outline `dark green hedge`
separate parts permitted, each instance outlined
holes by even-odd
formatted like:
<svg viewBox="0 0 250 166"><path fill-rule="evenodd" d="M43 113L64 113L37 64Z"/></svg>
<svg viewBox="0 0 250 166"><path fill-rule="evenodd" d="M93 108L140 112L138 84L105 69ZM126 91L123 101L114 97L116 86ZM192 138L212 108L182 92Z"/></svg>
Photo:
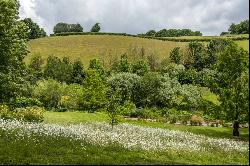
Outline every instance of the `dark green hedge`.
<svg viewBox="0 0 250 166"><path fill-rule="evenodd" d="M206 41L208 42L215 39L227 40L228 39L236 41L237 40L249 40L249 37L243 36L236 37L230 38L214 38L214 39L203 37L205 38L199 39L184 39L172 38L154 37L150 36L134 35L123 33L117 33L99 32L66 32L68 33L64 33L50 34L50 36L61 36L78 35L110 35L125 36L138 37L140 38L153 39L165 41L185 42L198 41L202 42Z"/></svg>

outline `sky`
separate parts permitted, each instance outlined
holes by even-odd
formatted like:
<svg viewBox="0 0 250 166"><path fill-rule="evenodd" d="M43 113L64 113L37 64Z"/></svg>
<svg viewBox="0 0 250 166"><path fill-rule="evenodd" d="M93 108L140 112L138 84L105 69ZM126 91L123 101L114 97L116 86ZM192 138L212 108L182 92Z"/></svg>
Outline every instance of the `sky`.
<svg viewBox="0 0 250 166"><path fill-rule="evenodd" d="M100 23L102 33L103 32L116 32L134 34L145 33L149 30L153 29L157 31L164 28L169 29L181 29L188 28L194 31L201 31L204 36L213 35L219 35L223 31L227 31L231 23L238 23L243 20L249 19L249 0L19 0L20 4L19 15L21 19L29 17L41 27L49 34L53 33L53 28L58 22L73 23L80 23L82 26L84 31L90 31L91 27L96 23Z"/></svg>

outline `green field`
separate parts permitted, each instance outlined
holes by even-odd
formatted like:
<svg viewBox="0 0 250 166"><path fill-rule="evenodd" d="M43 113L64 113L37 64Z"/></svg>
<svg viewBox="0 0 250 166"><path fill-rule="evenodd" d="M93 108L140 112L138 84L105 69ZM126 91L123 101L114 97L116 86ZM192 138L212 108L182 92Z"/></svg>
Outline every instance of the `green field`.
<svg viewBox="0 0 250 166"><path fill-rule="evenodd" d="M101 58L107 65L114 58L119 56L126 52L128 54L129 58L133 58L136 54L135 49L139 50L142 46L145 50L146 56L152 54L158 57L158 61L168 57L170 52L174 47L178 47L185 48L188 42L161 41L162 40L147 39L134 37L124 36L100 35L73 35L71 36L61 36L49 37L32 40L28 41L28 48L30 52L26 58L25 57L25 62L29 62L29 60L33 55L38 54L45 58L50 55L54 55L59 57L68 56L72 60L79 58L81 59L85 66L87 66L90 59L97 58ZM249 42L247 39L242 41L236 41L243 49L249 50L248 46ZM204 38L203 36L199 37L195 36L196 37L191 36L187 37L178 37L181 38ZM210 39L217 38L213 36Z"/></svg>
<svg viewBox="0 0 250 166"><path fill-rule="evenodd" d="M127 149L115 144L110 144L107 146L101 146L89 143L83 140L74 140L60 136L52 137L48 135L42 135L34 133L25 134L25 132L20 132L20 130L14 130L10 132L2 127L0 130L0 150L0 163L3 164L134 164L165 164L169 165L192 164L210 164L214 165L227 164L248 164L248 153L229 152L213 149L203 152L196 151L191 153L187 151L174 150L152 151L136 149ZM217 139L222 138L228 138L231 140L236 139L231 137L231 128L217 127L187 126L177 125L173 125L155 122L134 121L122 120L122 123L126 122L130 124L147 127L144 129L168 129L176 131L188 131L192 133L206 136L208 138L213 138ZM71 124L80 124L88 122L95 122L108 121L108 116L104 113L60 112L46 112L44 124L59 124L63 126ZM239 139L243 141L248 140L249 136L248 129L240 129L241 135Z"/></svg>
<svg viewBox="0 0 250 166"><path fill-rule="evenodd" d="M83 61L84 65L88 65L90 59L95 58L103 58L106 62L113 57L121 55L126 52L130 52L130 57L133 56L133 48L139 48L144 47L146 56L151 54L149 53L154 53L160 60L169 56L170 51L175 47L185 47L186 43L183 43L167 41L152 40L140 38L130 37L125 36L95 35L83 35L85 36L77 35L70 36L63 36L49 37L37 39L29 41L28 48L30 52L24 61L29 61L30 57L35 54L39 54L46 58L49 55L55 55L59 57L68 56L72 59L80 58Z"/></svg>

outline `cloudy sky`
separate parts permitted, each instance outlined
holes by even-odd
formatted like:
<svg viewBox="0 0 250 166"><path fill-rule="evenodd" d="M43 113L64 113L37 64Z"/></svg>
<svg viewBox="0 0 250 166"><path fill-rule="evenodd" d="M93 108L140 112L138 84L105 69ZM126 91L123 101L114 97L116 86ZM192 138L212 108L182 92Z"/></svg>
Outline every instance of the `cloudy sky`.
<svg viewBox="0 0 250 166"><path fill-rule="evenodd" d="M164 28L168 29L173 28L188 28L195 31L201 31L205 35L219 35L222 31L226 31L232 22L236 23L249 18L249 0L20 0L21 6L19 10L19 15L21 18L30 17L34 21L44 28L47 33L53 33L53 28L55 24L59 22L74 23L80 23L83 27L85 31L89 31L93 24L97 22L101 23L101 31L106 32L124 32L133 34L144 33L150 29L154 29L157 31Z"/></svg>

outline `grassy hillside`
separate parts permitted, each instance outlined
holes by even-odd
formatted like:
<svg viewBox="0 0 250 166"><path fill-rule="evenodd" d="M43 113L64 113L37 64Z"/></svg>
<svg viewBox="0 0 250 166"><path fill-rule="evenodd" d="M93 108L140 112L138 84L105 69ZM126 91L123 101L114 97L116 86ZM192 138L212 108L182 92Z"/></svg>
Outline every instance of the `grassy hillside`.
<svg viewBox="0 0 250 166"><path fill-rule="evenodd" d="M30 52L26 58L24 62L28 62L31 57L36 54L40 54L45 58L49 55L55 55L59 57L69 56L71 60L78 58L81 59L85 66L88 66L89 60L93 58L98 58L102 59L107 63L115 57L122 55L123 53L127 52L129 57L132 58L136 54L135 52L139 50L143 47L145 51L146 56L152 54L152 53L158 57L158 60L161 60L169 56L170 51L175 47L185 48L188 42L183 42L165 41L150 39L141 38L125 36L99 35L74 35L70 36L61 36L49 37L32 40L28 42L28 48ZM249 50L248 43L249 45L249 40L244 40L240 41L236 41L239 45L246 50ZM206 37L192 36L187 37L178 37L181 38L204 38ZM212 39L218 37L208 37Z"/></svg>
<svg viewBox="0 0 250 166"><path fill-rule="evenodd" d="M60 57L69 56L71 59L80 58L86 66L91 58L101 57L108 61L107 57L111 58L113 56L120 55L125 52L130 52L132 57L133 48L139 48L144 47L146 55L148 55L153 52L155 54L159 57L159 60L169 56L169 52L175 47L185 47L186 43L173 42L169 41L149 40L150 39L137 38L125 36L95 35L86 35L82 36L78 35L72 36L61 36L42 38L34 40L29 41L28 48L30 52L28 56L25 58L26 63L32 55L36 54L40 54L44 57L53 54Z"/></svg>

